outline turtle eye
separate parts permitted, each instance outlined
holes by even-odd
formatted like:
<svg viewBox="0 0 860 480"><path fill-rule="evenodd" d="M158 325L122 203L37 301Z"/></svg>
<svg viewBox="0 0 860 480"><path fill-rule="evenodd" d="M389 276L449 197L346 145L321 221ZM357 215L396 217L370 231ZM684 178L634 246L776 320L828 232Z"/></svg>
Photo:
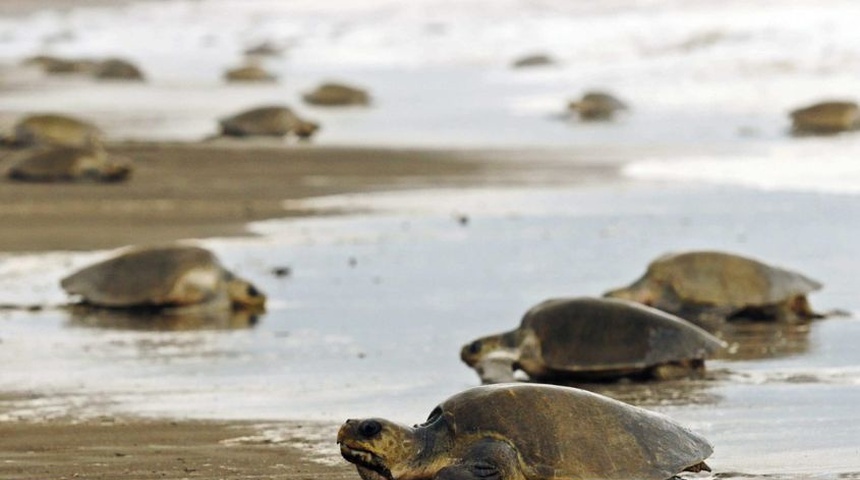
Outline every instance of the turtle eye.
<svg viewBox="0 0 860 480"><path fill-rule="evenodd" d="M365 420L359 424L358 429L358 433L364 437L369 438L374 436L380 433L382 429L382 426L380 422L373 420Z"/></svg>
<svg viewBox="0 0 860 480"><path fill-rule="evenodd" d="M482 345L480 340L477 340L473 342L468 346L468 352L471 354L476 354L480 352L481 350Z"/></svg>

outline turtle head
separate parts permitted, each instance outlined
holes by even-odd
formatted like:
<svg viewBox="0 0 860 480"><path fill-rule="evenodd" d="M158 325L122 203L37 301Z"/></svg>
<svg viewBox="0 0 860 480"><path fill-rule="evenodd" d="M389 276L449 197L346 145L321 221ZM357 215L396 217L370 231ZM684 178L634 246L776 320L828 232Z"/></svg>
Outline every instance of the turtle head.
<svg viewBox="0 0 860 480"><path fill-rule="evenodd" d="M509 356L513 358L517 356L518 350L518 343L515 333L517 331L483 337L475 340L463 346L461 350L461 360L471 367L474 367L490 357Z"/></svg>
<svg viewBox="0 0 860 480"><path fill-rule="evenodd" d="M519 330L507 333L479 338L463 346L461 350L461 360L475 370L481 378L483 383L501 383L514 381L514 372L517 367L517 363L520 357L520 351L519 347L520 339Z"/></svg>
<svg viewBox="0 0 860 480"><path fill-rule="evenodd" d="M653 306L655 302L653 289L648 281L644 277L628 286L608 291L603 294L604 297L631 301L650 306Z"/></svg>
<svg viewBox="0 0 860 480"><path fill-rule="evenodd" d="M337 439L343 458L356 465L359 473L364 480L393 480L410 468L410 463L418 454L420 450L417 444L414 428L377 418L350 419L343 424L338 432Z"/></svg>
<svg viewBox="0 0 860 480"><path fill-rule="evenodd" d="M249 282L237 277L232 277L227 280L227 288L229 297L233 307L238 309L259 310L265 309L266 295Z"/></svg>

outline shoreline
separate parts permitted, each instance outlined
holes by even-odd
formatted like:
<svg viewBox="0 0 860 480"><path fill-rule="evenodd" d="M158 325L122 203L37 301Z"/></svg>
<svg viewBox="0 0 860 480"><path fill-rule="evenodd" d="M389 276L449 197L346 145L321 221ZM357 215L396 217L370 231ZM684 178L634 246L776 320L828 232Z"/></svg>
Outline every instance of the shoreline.
<svg viewBox="0 0 860 480"><path fill-rule="evenodd" d="M283 145L276 147L245 142L217 144L155 143L120 143L107 146L111 155L130 157L136 168L127 182L112 184L84 183L32 183L12 181L4 177L0 197L0 218L6 233L0 237L0 252L13 253L65 250L90 250L114 248L132 244L158 243L180 239L252 235L246 228L251 221L314 215L320 212L286 210L282 201L338 194L428 188L448 188L554 182L593 182L618 178L618 165L569 162L563 165L551 160L541 163L540 153L532 153L530 163L509 159L517 153L485 150L430 150L360 147L323 147L312 145ZM9 167L14 150L0 156L0 172Z"/></svg>

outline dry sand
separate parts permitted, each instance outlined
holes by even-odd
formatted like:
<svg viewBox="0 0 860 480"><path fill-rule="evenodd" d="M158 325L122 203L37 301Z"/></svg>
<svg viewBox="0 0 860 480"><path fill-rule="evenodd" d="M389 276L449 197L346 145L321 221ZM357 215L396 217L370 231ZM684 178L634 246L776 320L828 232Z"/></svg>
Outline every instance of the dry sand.
<svg viewBox="0 0 860 480"><path fill-rule="evenodd" d="M520 153L529 157L528 167L510 151L503 155L492 152L415 151L362 148L322 148L311 145L273 148L240 144L130 144L110 146L110 152L131 157L137 167L129 182L113 184L51 184L19 183L3 179L0 191L0 221L4 226L0 241L0 252L97 249L183 238L245 234L244 225L249 221L292 215L307 215L315 212L288 212L281 207L281 200L340 193L413 188L471 186L485 184L521 183L538 177L556 182L588 181L614 177L613 167L540 163L540 153ZM277 444L263 442L229 445L222 441L254 434L250 423L117 419L91 421L67 420L0 422L0 479L119 478L200 478L204 479L239 478L358 479L356 472L343 461L333 467L309 461L303 453L288 442ZM5 170L11 159L0 159L0 169ZM14 399L0 393L0 404Z"/></svg>

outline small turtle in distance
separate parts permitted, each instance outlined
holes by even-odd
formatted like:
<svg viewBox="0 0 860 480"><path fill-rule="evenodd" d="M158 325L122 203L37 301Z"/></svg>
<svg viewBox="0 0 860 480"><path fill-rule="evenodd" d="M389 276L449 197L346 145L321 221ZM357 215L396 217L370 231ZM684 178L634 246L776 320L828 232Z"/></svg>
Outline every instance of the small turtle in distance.
<svg viewBox="0 0 860 480"><path fill-rule="evenodd" d="M592 91L586 93L578 100L568 102L568 111L579 115L580 120L587 121L603 121L612 120L618 112L627 110L628 106L623 102L609 93L597 91Z"/></svg>
<svg viewBox="0 0 860 480"><path fill-rule="evenodd" d="M649 264L644 275L629 286L613 290L603 294L607 297L631 300L675 314L699 324L707 326L714 322L738 319L768 321L801 322L824 316L813 311L806 295L823 288L821 283L794 271L766 264L754 259L730 253L715 251L689 251L661 256Z"/></svg>
<svg viewBox="0 0 860 480"><path fill-rule="evenodd" d="M228 82L237 82L241 83L248 82L260 82L264 83L276 81L277 77L270 73L263 68L257 65L245 65L227 70L224 74L224 80Z"/></svg>
<svg viewBox="0 0 860 480"><path fill-rule="evenodd" d="M220 120L221 135L233 137L252 137L256 136L271 137L284 137L291 133L301 139L307 139L314 135L319 128L317 123L301 119L289 108L282 106L267 106L247 110Z"/></svg>
<svg viewBox="0 0 860 480"><path fill-rule="evenodd" d="M833 134L860 129L860 107L857 103L850 101L825 101L794 110L790 114L792 121L792 133L796 135L824 135Z"/></svg>
<svg viewBox="0 0 860 480"><path fill-rule="evenodd" d="M434 409L424 423L410 427L380 418L351 419L341 426L337 438L343 458L355 465L362 480L396 480L419 479L446 480L666 480L684 471L711 471L705 460L714 450L706 439L661 415L596 394L569 387L523 384L505 384L471 388L447 399Z"/></svg>
<svg viewBox="0 0 860 480"><path fill-rule="evenodd" d="M344 106L350 106L354 105L363 106L370 104L370 96L366 90L340 83L324 83L312 91L303 95L304 101L310 105L327 107Z"/></svg>
<svg viewBox="0 0 860 480"><path fill-rule="evenodd" d="M512 331L480 338L464 346L461 351L462 361L476 370L484 383L513 382L515 370L522 370L533 381L556 383L576 381L604 381L624 378L648 380L664 380L703 375L706 357L723 347L722 341L700 328L680 318L632 302L588 297L549 299L533 307L525 314L519 327Z"/></svg>

